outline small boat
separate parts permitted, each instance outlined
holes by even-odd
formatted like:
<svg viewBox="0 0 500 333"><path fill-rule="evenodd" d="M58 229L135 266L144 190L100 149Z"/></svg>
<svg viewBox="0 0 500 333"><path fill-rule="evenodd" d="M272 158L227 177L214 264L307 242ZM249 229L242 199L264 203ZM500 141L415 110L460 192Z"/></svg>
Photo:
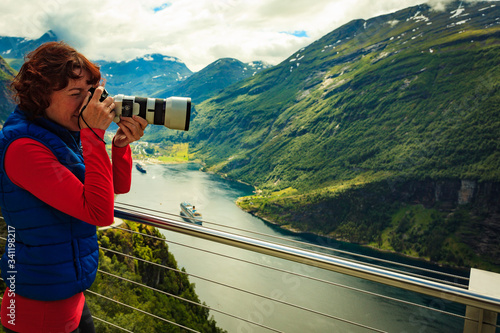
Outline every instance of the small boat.
<svg viewBox="0 0 500 333"><path fill-rule="evenodd" d="M200 225L202 225L202 214L197 211L196 212L195 206L194 206L187 202L182 202L180 205L181 211L181 215L185 221L193 223Z"/></svg>
<svg viewBox="0 0 500 333"><path fill-rule="evenodd" d="M146 173L147 172L146 170L141 164L137 163L136 162L136 166L135 164L137 170L142 173Z"/></svg>

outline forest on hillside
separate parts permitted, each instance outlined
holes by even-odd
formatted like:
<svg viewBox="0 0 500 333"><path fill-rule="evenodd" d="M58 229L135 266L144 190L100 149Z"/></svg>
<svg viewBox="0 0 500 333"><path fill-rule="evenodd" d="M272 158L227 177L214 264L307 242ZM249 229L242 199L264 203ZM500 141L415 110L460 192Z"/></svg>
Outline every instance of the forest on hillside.
<svg viewBox="0 0 500 333"><path fill-rule="evenodd" d="M154 227L127 221L117 229L110 229L98 232L98 240L101 248L99 252L99 272L93 285L85 294L86 300L93 316L102 320L94 319L97 333L116 333L124 331L109 324L110 323L137 333L164 332L184 332L183 326L202 332L224 332L210 315L208 307L197 297L194 284L190 282L184 270L178 267L176 260L169 251L163 235ZM6 238L7 230L5 223L0 223L0 237ZM4 295L6 284L0 280L0 297ZM5 240L0 240L0 254L4 252ZM169 321L182 326L177 326L167 321Z"/></svg>

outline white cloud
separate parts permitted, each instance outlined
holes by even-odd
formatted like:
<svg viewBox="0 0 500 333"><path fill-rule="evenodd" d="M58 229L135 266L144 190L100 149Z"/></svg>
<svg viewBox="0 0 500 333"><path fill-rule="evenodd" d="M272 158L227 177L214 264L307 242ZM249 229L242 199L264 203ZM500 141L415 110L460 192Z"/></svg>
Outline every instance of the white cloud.
<svg viewBox="0 0 500 333"><path fill-rule="evenodd" d="M191 70L197 71L219 58L232 57L247 62L261 59L275 65L295 52L350 20L360 18L366 19L421 3L426 0L209 0L90 0L82 1L60 0L0 0L0 10L2 17L0 24L0 35L37 38L50 29L54 30L57 35L93 60L125 60L151 53L158 53L179 58L186 63ZM427 0L438 7L448 0Z"/></svg>

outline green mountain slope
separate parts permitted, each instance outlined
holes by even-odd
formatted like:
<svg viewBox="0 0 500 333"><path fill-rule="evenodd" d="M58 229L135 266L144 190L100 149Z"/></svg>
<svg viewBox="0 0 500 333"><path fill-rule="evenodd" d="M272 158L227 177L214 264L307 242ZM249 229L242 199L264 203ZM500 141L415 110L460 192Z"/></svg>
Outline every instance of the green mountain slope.
<svg viewBox="0 0 500 333"><path fill-rule="evenodd" d="M11 93L8 87L12 79L15 74L15 72L6 62L1 56L0 58L0 124L4 123L8 116L14 109L14 104L11 97Z"/></svg>
<svg viewBox="0 0 500 333"><path fill-rule="evenodd" d="M500 179L500 119L499 115L500 39L500 6L490 2L472 3L454 2L444 11L438 12L425 5L411 8L365 21L355 20L299 51L279 65L231 87L197 107L199 114L193 122L192 140L196 143L196 153L205 160L208 169L255 185L266 194L240 202L241 206L253 213L288 227L376 245L388 249L441 260L459 255L453 244L470 242L476 235L465 227L440 234L456 237L448 249L417 251L410 241L407 249L397 249L396 240L407 236L395 216L404 205L419 203L429 209L446 210L445 218L465 204L473 205L465 214L485 225L498 224L498 199L492 201ZM470 199L461 197L462 180L472 181L473 189ZM443 215L437 212L426 227L429 233ZM479 218L479 191L490 205L484 207ZM494 256L490 240L486 240L487 256ZM403 196L408 187L416 189L411 194ZM451 191L449 195L440 195L443 188ZM393 242L388 241L390 232Z"/></svg>
<svg viewBox="0 0 500 333"><path fill-rule="evenodd" d="M87 301L93 315L101 319L134 332L165 332L178 331L175 326L142 313L130 309L115 302L120 302L165 319L201 332L224 332L210 316L208 309L194 304L201 303L195 291L195 286L184 273L184 268L180 268L165 242L164 237L156 228L127 221L120 228L128 231L113 229L98 232L98 240L101 247L99 254L99 272L90 290L85 292ZM97 332L104 333L119 332L116 328L99 320L94 320ZM4 252L7 233L7 225L3 222L0 226L0 252ZM3 296L6 286L4 281L0 281L0 296ZM179 297L188 300L183 302ZM94 294L99 294L105 297L100 297ZM158 267L159 264L167 268ZM149 289L140 285L146 285Z"/></svg>
<svg viewBox="0 0 500 333"><path fill-rule="evenodd" d="M498 124L497 120L499 59L498 46L500 26L484 27L488 23L495 23L500 7L479 11L480 5L469 8L468 22L452 27L446 27L455 22L448 12L432 12L425 5L367 21L354 21L326 36L274 68L226 91L199 107L200 115L193 127L198 126L195 139L200 142L200 153L206 156L208 164L234 177L257 184L271 187L279 180L283 186L309 186L327 185L339 178L348 178L366 171L388 170L413 175L440 177L464 177L482 179L500 179L499 170L482 168L487 159L494 163L498 158L495 153Z"/></svg>
<svg viewBox="0 0 500 333"><path fill-rule="evenodd" d="M167 98L173 96L191 97L192 101L191 120L193 121L197 116L197 109L196 105L216 95L222 90L227 87L246 78L254 75L270 66L262 62L258 61L250 63L244 63L236 59L228 58L223 58L214 62L183 80L170 85L155 95L159 98ZM184 132L170 131L161 126L150 126L146 131L144 139L148 141L155 142L167 141L176 142L184 140L186 136Z"/></svg>
<svg viewBox="0 0 500 333"><path fill-rule="evenodd" d="M256 74L264 69L271 67L261 62L244 63L236 59L228 58L224 58L216 61L174 86L166 89L159 94L159 97L164 98L175 96L180 96L191 97L194 103L199 103L215 95L223 89L234 83Z"/></svg>
<svg viewBox="0 0 500 333"><path fill-rule="evenodd" d="M155 228L127 221L122 227L133 232L125 232L121 230L111 229L97 233L100 246L100 270L111 274L100 273L90 290L97 293L140 309L146 312L201 332L226 332L216 326L216 322L211 318L208 309L174 297L180 297L195 303L201 303L195 291L195 286L189 280L183 269L179 268L176 261L165 242L162 234ZM136 332L162 332L179 331L179 328L136 311L131 311L111 301L98 297L93 294L86 294L92 313L98 314L100 318ZM115 332L114 328L96 321L97 332ZM156 290L149 290L137 284L144 284ZM116 275L123 277L129 282L116 279ZM161 268L156 265L162 265L168 268ZM130 256L141 259L131 259Z"/></svg>

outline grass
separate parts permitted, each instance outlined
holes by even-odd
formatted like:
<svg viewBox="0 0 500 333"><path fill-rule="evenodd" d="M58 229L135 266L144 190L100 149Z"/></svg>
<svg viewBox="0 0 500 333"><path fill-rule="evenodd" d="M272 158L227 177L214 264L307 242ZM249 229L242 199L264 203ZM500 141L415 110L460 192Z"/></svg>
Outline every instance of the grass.
<svg viewBox="0 0 500 333"><path fill-rule="evenodd" d="M189 162L190 160L189 147L189 143L182 143L178 144L174 144L170 149L166 149L162 151L161 155L157 158L160 162L167 163L180 163Z"/></svg>
<svg viewBox="0 0 500 333"><path fill-rule="evenodd" d="M132 156L134 160L146 160L151 162L166 163L184 163L198 161L194 158L193 154L189 152L189 143L185 143L166 145L151 143L140 142L131 144ZM106 133L106 141L111 143L113 135L112 133ZM111 156L111 144L107 145L108 154Z"/></svg>
<svg viewBox="0 0 500 333"><path fill-rule="evenodd" d="M394 251L394 249L390 243L389 238L401 227L404 220L407 219L411 219L411 225L407 231L407 233L414 233L418 234L428 229L430 224L433 220L432 215L437 211L433 209L427 209L421 205L403 205L396 213L392 215L392 220L390 225L382 231L381 236L382 241L378 243L374 242L370 243L369 245L385 251ZM412 249L409 249L405 254L417 257L419 257L418 253Z"/></svg>

